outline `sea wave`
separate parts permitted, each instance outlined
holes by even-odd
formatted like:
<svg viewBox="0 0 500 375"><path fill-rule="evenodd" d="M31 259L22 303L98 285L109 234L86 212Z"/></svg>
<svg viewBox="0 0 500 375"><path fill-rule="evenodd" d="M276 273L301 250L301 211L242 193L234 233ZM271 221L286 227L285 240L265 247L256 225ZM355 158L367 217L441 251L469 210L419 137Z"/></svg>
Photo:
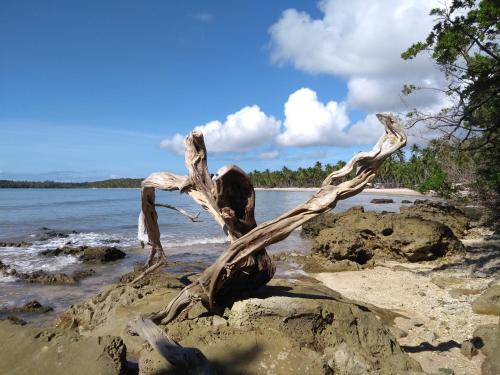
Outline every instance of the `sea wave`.
<svg viewBox="0 0 500 375"><path fill-rule="evenodd" d="M0 248L0 260L4 263L15 269L19 272L29 273L38 270L43 270L49 272L54 272L63 270L69 266L80 262L77 257L69 255L54 257L46 257L39 254L45 250L59 248L65 246L118 246L122 247L137 246L138 242L135 238L131 237L124 238L124 237L107 233L85 232L87 233L72 233L67 235L67 237L53 237L46 240L33 241L31 246L27 247L4 247ZM0 282L8 282L8 280L0 280ZM116 240L120 241L115 243Z"/></svg>
<svg viewBox="0 0 500 375"><path fill-rule="evenodd" d="M198 245L211 244L223 244L227 242L227 238L219 236L220 237L206 237L189 239L177 240L178 239L163 243L164 247L186 247Z"/></svg>
<svg viewBox="0 0 500 375"><path fill-rule="evenodd" d="M16 277L12 276L0 276L0 283L7 283L16 282L18 279Z"/></svg>

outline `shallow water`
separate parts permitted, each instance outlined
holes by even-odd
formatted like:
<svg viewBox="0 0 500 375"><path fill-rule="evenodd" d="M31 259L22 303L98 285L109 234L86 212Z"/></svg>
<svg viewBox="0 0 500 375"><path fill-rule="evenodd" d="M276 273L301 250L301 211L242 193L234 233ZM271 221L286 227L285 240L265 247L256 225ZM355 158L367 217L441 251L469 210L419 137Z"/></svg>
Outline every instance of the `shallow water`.
<svg viewBox="0 0 500 375"><path fill-rule="evenodd" d="M135 262L144 262L147 252L139 248L136 237L137 223L140 207L140 189L0 189L0 241L28 241L33 245L25 248L9 247L0 247L0 261L22 272L30 272L41 269L46 271L69 272L90 266L81 264L75 257L69 256L51 258L38 255L41 251L66 245L110 245L110 241L120 241L114 244L128 252L125 259L104 265L91 265L97 274L82 281L76 286L44 286L24 284L11 277L0 278L0 307L18 306L30 300L37 299L44 305L53 306L57 312L97 292L103 285L116 281L121 274L131 270ZM182 262L182 264L172 264L171 271L183 272L194 271L214 261L227 244L220 228L208 214L200 209L189 197L175 192L157 192L157 202L169 203L193 213L200 212L201 222L193 223L183 216L171 210L158 208L162 242L170 261ZM312 191L260 191L256 191L256 218L258 223L271 219L306 200L312 195ZM335 211L343 211L355 205L362 205L368 210L398 211L402 199L413 201L416 197L402 196L390 196L396 203L379 205L369 203L371 199L383 195L362 193L347 200L339 202ZM308 251L310 243L302 238L298 229L285 240L268 248L270 252L291 251ZM46 236L49 230L68 234L63 238ZM52 317L50 313L42 319L29 316L30 320L45 321ZM278 274L285 275L290 270L278 269Z"/></svg>

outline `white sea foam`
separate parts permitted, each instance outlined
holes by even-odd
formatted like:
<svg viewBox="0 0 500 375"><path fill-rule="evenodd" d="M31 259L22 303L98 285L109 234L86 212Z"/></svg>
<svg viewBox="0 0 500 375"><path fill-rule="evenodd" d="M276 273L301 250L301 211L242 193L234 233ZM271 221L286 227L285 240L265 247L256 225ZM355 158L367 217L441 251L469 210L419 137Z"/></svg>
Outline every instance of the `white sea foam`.
<svg viewBox="0 0 500 375"><path fill-rule="evenodd" d="M104 233L86 232L88 233L73 233L68 235L68 237L56 237L43 241L34 241L30 247L6 247L0 249L0 260L4 263L15 269L19 272L29 273L38 270L43 270L49 272L59 271L73 264L79 263L78 258L70 255L53 257L40 256L40 252L65 246L94 246L109 245L126 246L137 245L137 241L133 238L123 238ZM10 278L1 278L0 282L10 282ZM110 243L110 239L116 239L121 241L118 243Z"/></svg>
<svg viewBox="0 0 500 375"><path fill-rule="evenodd" d="M223 244L227 242L227 239L224 237L201 237L203 238L185 239L181 240L177 239L172 241L168 241L163 244L166 247L186 247L198 245L211 244Z"/></svg>
<svg viewBox="0 0 500 375"><path fill-rule="evenodd" d="M17 278L13 276L0 276L0 283L5 283L16 282L17 280Z"/></svg>

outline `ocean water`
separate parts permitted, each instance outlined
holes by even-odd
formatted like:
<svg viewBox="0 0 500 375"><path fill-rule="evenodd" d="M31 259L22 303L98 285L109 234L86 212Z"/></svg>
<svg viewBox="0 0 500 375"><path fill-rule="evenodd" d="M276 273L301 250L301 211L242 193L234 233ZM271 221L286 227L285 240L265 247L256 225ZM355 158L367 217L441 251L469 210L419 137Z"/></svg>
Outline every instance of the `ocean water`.
<svg viewBox="0 0 500 375"><path fill-rule="evenodd" d="M133 269L134 263L145 261L148 250L141 249L137 237L137 223L140 210L140 189L0 189L0 242L15 241L26 241L33 244L28 247L0 247L0 261L22 272L41 270L53 272L69 272L87 267L71 256L50 258L39 255L41 251L67 245L114 245L126 251L127 255L125 259L103 265L92 265L96 275L82 281L76 286L45 286L24 284L13 277L0 277L0 308L20 305L30 300L37 299L43 304L52 306L58 311L96 292L105 284L116 281L120 275ZM158 211L162 242L169 260L173 262L172 271L197 271L214 261L227 244L220 228L213 219L188 197L177 192L157 192L156 203L166 203L182 208L191 213L200 213L201 222L193 222L175 211L159 207ZM256 195L256 218L258 223L271 219L308 199L314 191L279 191L257 190ZM372 198L382 195L362 193L338 203L335 211L343 211L355 205L362 205L368 210L398 211L402 199L415 200L412 196L391 196L395 204L376 205L369 203ZM268 248L271 253L285 251L309 251L310 243L300 237L300 229L295 231L285 240ZM53 235L50 231L66 234L64 238Z"/></svg>

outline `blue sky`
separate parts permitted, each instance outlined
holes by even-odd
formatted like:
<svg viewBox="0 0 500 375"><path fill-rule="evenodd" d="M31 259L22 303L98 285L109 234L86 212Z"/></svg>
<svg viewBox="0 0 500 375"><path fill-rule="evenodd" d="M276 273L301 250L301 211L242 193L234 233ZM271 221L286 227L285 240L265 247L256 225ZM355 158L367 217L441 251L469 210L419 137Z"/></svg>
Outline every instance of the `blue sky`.
<svg viewBox="0 0 500 375"><path fill-rule="evenodd" d="M167 170L177 173L184 172L179 140L195 127L218 121L205 128L211 170L234 162L246 170L306 166L319 160L325 163L349 158L358 150L368 148L379 132L372 115L379 110L391 110L401 113L413 105L431 105L437 98L421 97L409 104L399 96L401 82L438 82L440 76L426 60L407 65L399 60L401 50L427 33L431 22L421 22L432 2L389 0L371 8L370 26L356 15L366 13L366 3L335 0L319 2L285 1L16 1L2 0L0 9L0 178L26 179L89 180L116 177L143 177L154 171ZM377 13L395 5L400 12L393 12L394 22L376 21ZM356 41L363 29L377 39ZM389 89L393 96L380 93ZM352 24L343 22L347 17Z"/></svg>

